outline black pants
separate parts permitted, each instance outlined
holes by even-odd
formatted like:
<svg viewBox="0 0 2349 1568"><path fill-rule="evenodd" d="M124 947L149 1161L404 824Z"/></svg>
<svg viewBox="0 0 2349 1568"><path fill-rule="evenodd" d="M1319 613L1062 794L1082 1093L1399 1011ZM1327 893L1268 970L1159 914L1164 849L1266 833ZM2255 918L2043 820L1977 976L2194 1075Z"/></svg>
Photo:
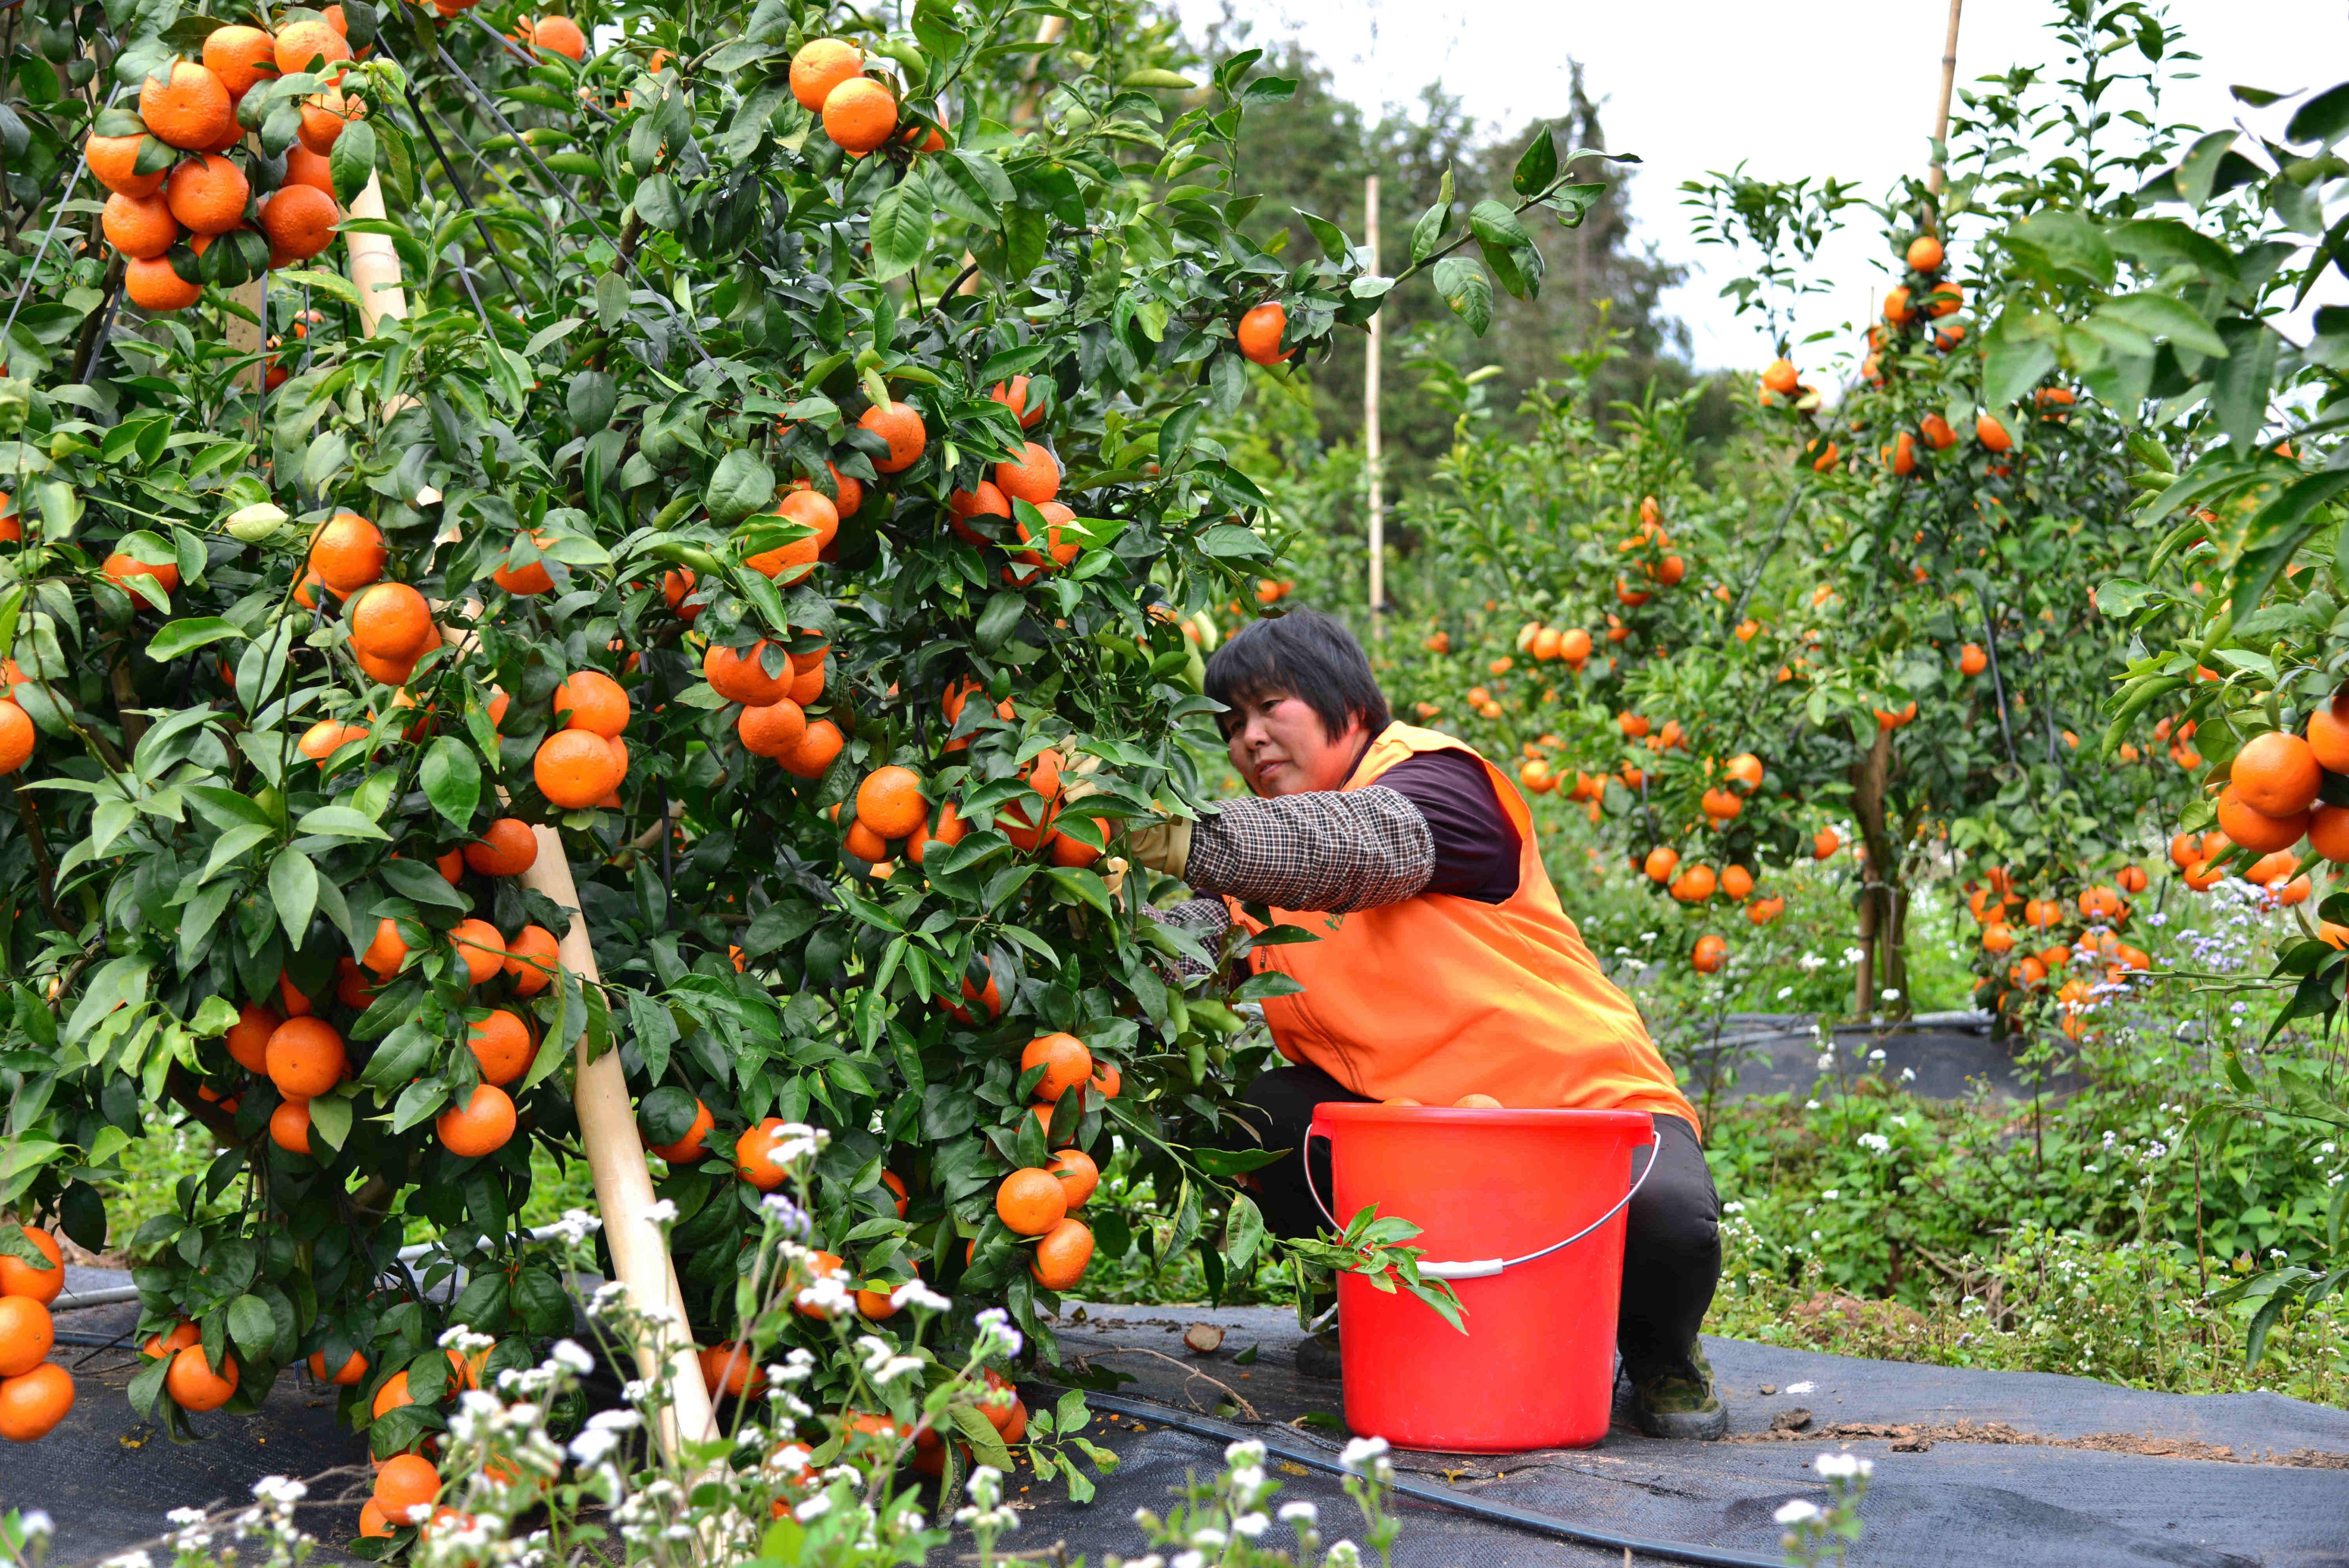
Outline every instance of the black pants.
<svg viewBox="0 0 2349 1568"><path fill-rule="evenodd" d="M1618 1340L1627 1374L1635 1380L1682 1368L1713 1295L1720 1274L1719 1201L1692 1126L1674 1115L1656 1115L1655 1169L1629 1205ZM1281 1159L1257 1171L1257 1201L1270 1229L1278 1235L1302 1238L1326 1227L1306 1186L1299 1153L1317 1104L1365 1100L1316 1067L1293 1065L1268 1071L1251 1084L1237 1111L1262 1140L1261 1147L1288 1150ZM1314 1179L1325 1197L1332 1190L1328 1145L1317 1142L1312 1150Z"/></svg>

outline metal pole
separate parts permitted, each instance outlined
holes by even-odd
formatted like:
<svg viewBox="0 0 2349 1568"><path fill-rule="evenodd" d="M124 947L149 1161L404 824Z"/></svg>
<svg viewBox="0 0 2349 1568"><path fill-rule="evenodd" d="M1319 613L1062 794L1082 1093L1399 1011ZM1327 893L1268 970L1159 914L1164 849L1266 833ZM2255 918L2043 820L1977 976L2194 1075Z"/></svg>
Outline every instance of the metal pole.
<svg viewBox="0 0 2349 1568"><path fill-rule="evenodd" d="M1384 514L1382 479L1382 449L1380 409L1383 312L1370 317L1364 385L1364 449L1368 498L1368 571L1367 592L1371 626L1374 641L1382 637ZM1378 273L1380 247L1380 179L1373 173L1365 180L1367 263L1373 276Z"/></svg>
<svg viewBox="0 0 2349 1568"><path fill-rule="evenodd" d="M1937 199L1945 188L1945 172L1940 151L1946 139L1952 96L1962 0L1951 0L1942 62L1942 72L1933 134L1935 156L1929 171L1928 191ZM1938 202L1927 214L1927 227L1935 228L1938 224Z"/></svg>

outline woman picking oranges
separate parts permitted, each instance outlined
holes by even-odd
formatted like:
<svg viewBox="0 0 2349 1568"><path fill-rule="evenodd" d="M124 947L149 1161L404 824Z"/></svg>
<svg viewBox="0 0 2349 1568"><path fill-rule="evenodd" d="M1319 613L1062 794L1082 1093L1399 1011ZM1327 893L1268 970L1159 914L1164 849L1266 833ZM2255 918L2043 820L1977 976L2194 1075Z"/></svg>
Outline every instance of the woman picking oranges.
<svg viewBox="0 0 2349 1568"><path fill-rule="evenodd" d="M1526 803L1501 770L1453 737L1393 722L1363 650L1340 622L1303 610L1250 624L1217 650L1206 673L1236 770L1257 798L1230 802L1197 823L1173 821L1134 834L1134 857L1205 893L1164 916L1211 936L1234 921L1261 931L1243 904L1269 903L1276 920L1309 927L1319 941L1256 948L1251 964L1288 974L1306 989L1263 1004L1276 1044L1288 1062L1249 1086L1242 1113L1267 1148L1289 1151L1257 1173L1267 1222L1284 1236L1312 1235L1318 1221L1299 1151L1316 1104L1331 1101L1630 1109L1651 1113L1657 1130L1653 1171L1630 1204L1618 1340L1641 1429L1658 1437L1720 1438L1728 1420L1696 1337L1719 1277L1718 1201L1697 1140L1697 1119L1630 1000L1603 976L1546 876ZM1300 1371L1335 1377L1334 1336L1300 1352ZM1328 1191L1327 1153L1315 1158L1316 1182Z"/></svg>

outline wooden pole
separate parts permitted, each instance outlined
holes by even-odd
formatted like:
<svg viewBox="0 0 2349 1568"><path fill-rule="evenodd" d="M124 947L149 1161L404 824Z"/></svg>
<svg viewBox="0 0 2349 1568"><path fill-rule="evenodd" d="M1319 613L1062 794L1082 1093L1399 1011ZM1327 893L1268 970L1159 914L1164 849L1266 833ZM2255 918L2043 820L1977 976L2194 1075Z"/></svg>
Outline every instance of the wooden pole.
<svg viewBox="0 0 2349 1568"><path fill-rule="evenodd" d="M1364 392L1364 454L1368 491L1367 593L1372 639L1382 639L1384 519L1381 416L1381 384L1383 312L1371 316L1366 354ZM1371 174L1365 181L1367 263L1370 273L1377 274L1381 244L1379 175Z"/></svg>
<svg viewBox="0 0 2349 1568"><path fill-rule="evenodd" d="M653 1326L653 1335L635 1346L640 1375L649 1377L665 1360L671 1370L674 1400L658 1438L673 1455L680 1430L699 1441L717 1435L709 1395L692 1345L671 1258L659 1230L647 1216L655 1198L616 1046L590 1061L584 1024L575 1048L579 1058L573 1100L616 1274L636 1307ZM558 831L541 825L533 829L539 853L518 881L575 913L582 905ZM583 914L576 912L557 942L560 965L592 986L600 976Z"/></svg>
<svg viewBox="0 0 2349 1568"><path fill-rule="evenodd" d="M1944 51L1941 60L1941 77L1933 131L1935 156L1929 170L1928 190L1937 199L1945 188L1945 172L1940 151L1946 141L1957 59L1957 48L1963 0L1950 0ZM1927 212L1927 226L1930 231L1938 228L1938 201Z"/></svg>
<svg viewBox="0 0 2349 1568"><path fill-rule="evenodd" d="M635 1346L640 1375L649 1377L665 1360L671 1369L673 1402L657 1436L665 1453L676 1455L680 1434L695 1441L718 1436L710 1398L691 1343L678 1283L663 1236L648 1213L656 1200L616 1047L590 1062L584 1022L576 1047L579 1062L574 1091L574 1108L615 1272L636 1310L652 1325L652 1334ZM355 233L346 236L351 279L359 294L362 328L371 336L384 321L406 318L408 305L398 253L386 235ZM539 848L535 861L518 880L575 913L582 905L558 831L543 826L533 829ZM587 985L599 984L600 976L584 918L576 913L558 940L558 963ZM372 176L348 209L355 218L381 218L386 212L378 181ZM460 645L473 643L471 631L459 627L442 634Z"/></svg>

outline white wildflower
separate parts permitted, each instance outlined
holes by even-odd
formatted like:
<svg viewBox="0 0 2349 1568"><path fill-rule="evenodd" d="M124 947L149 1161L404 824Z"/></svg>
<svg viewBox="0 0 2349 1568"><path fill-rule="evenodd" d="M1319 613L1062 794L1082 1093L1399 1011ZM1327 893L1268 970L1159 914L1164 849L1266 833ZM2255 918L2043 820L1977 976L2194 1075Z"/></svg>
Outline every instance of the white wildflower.
<svg viewBox="0 0 2349 1568"><path fill-rule="evenodd" d="M1351 1473L1360 1473L1368 1462L1389 1453L1392 1446L1382 1438L1375 1437L1359 1438L1348 1441L1340 1455L1340 1462L1343 1469Z"/></svg>
<svg viewBox="0 0 2349 1568"><path fill-rule="evenodd" d="M1820 1518L1821 1511L1816 1504L1806 1500L1798 1498L1789 1501L1776 1511L1774 1516L1778 1523L1789 1526Z"/></svg>
<svg viewBox="0 0 2349 1568"><path fill-rule="evenodd" d="M1832 1479L1864 1478L1873 1473L1873 1460L1855 1454L1839 1453L1820 1455L1813 1466L1819 1475ZM1790 1386L1788 1393L1798 1391Z"/></svg>
<svg viewBox="0 0 2349 1568"><path fill-rule="evenodd" d="M947 1311L951 1306L951 1300L931 1289L916 1277L891 1292L890 1300L893 1307L903 1309L909 1306L916 1309L936 1312Z"/></svg>
<svg viewBox="0 0 2349 1568"><path fill-rule="evenodd" d="M1269 1528L1271 1522L1269 1517L1261 1511L1252 1511L1235 1518L1232 1522L1233 1533L1247 1539L1253 1540L1260 1536Z"/></svg>
<svg viewBox="0 0 2349 1568"><path fill-rule="evenodd" d="M1307 1501L1297 1501L1281 1505L1278 1511L1278 1518L1285 1522L1299 1523L1309 1526L1318 1522L1318 1510L1315 1504Z"/></svg>
<svg viewBox="0 0 2349 1568"><path fill-rule="evenodd" d="M592 1355L573 1340L567 1337L558 1340L550 1347L549 1359L568 1368L575 1374L585 1376L594 1369L595 1363Z"/></svg>

